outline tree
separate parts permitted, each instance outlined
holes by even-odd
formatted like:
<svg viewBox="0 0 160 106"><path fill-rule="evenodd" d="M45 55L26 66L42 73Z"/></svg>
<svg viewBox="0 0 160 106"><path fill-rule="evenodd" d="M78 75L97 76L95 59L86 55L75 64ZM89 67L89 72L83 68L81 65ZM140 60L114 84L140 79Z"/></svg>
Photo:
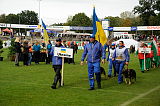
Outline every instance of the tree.
<svg viewBox="0 0 160 106"><path fill-rule="evenodd" d="M15 14L10 14L6 16L6 18L5 22L7 23L14 24L18 24L19 22L19 17Z"/></svg>
<svg viewBox="0 0 160 106"><path fill-rule="evenodd" d="M64 26L68 26L73 24L72 23L73 16L69 16L66 23L64 23Z"/></svg>
<svg viewBox="0 0 160 106"><path fill-rule="evenodd" d="M132 21L132 26L139 26L143 25L142 20L143 19L139 16L135 17L131 19Z"/></svg>
<svg viewBox="0 0 160 106"><path fill-rule="evenodd" d="M92 22L90 18L89 17L84 14L86 13L77 13L79 14L75 14L72 18L72 16L68 17L68 19L66 25L73 26L92 26Z"/></svg>
<svg viewBox="0 0 160 106"><path fill-rule="evenodd" d="M125 18L127 19L123 19L122 22L122 26L120 27L131 27L132 26L132 22L131 18Z"/></svg>
<svg viewBox="0 0 160 106"><path fill-rule="evenodd" d="M149 20L151 16L156 16L155 9L156 11L155 7L157 4L156 5L157 1L158 0L139 0L139 5L134 7L134 11L133 9L134 13L136 13L140 14L141 19L142 17L143 25L150 25Z"/></svg>
<svg viewBox="0 0 160 106"><path fill-rule="evenodd" d="M33 25L37 25L39 21L38 20L38 14L33 11L25 10L21 12L22 13L17 14L20 18L20 23L22 24Z"/></svg>
<svg viewBox="0 0 160 106"><path fill-rule="evenodd" d="M122 12L120 15L120 17L124 19L129 18L134 18L135 17L134 13L129 11L124 11L126 12Z"/></svg>
<svg viewBox="0 0 160 106"><path fill-rule="evenodd" d="M0 23L5 23L6 17L6 15L5 14L1 14L0 17Z"/></svg>
<svg viewBox="0 0 160 106"><path fill-rule="evenodd" d="M122 19L121 18L117 16L118 17L107 16L109 17L105 17L105 19L109 19L110 21L110 26L113 27L118 27L122 26Z"/></svg>

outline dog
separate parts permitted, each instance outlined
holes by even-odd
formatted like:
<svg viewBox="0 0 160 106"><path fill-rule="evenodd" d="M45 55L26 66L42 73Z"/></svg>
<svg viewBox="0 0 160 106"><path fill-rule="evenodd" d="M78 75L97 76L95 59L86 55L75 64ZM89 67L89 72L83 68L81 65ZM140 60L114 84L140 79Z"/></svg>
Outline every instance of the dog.
<svg viewBox="0 0 160 106"><path fill-rule="evenodd" d="M106 73L104 68L102 67L100 67L100 72L102 76L102 73L105 77L106 79Z"/></svg>
<svg viewBox="0 0 160 106"><path fill-rule="evenodd" d="M135 70L131 69L124 69L122 73L126 84L127 84L131 85L132 83L133 78L135 82L136 80L136 74ZM128 78L128 82L127 80Z"/></svg>

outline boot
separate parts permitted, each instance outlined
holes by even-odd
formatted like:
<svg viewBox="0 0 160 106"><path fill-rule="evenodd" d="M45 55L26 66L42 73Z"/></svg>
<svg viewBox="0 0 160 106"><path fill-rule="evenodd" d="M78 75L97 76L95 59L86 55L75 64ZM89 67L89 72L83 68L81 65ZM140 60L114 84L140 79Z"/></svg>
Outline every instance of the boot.
<svg viewBox="0 0 160 106"><path fill-rule="evenodd" d="M92 87L87 90L94 90L94 88Z"/></svg>
<svg viewBox="0 0 160 106"><path fill-rule="evenodd" d="M51 87L52 89L56 89L56 86L58 81L58 77L56 76L55 76L53 85Z"/></svg>
<svg viewBox="0 0 160 106"><path fill-rule="evenodd" d="M56 89L56 84L54 82L53 85L51 87L52 89Z"/></svg>
<svg viewBox="0 0 160 106"><path fill-rule="evenodd" d="M101 89L101 74L99 73L95 73L96 75L96 77L98 89Z"/></svg>
<svg viewBox="0 0 160 106"><path fill-rule="evenodd" d="M98 82L97 81L98 89L101 89L101 84L102 83Z"/></svg>

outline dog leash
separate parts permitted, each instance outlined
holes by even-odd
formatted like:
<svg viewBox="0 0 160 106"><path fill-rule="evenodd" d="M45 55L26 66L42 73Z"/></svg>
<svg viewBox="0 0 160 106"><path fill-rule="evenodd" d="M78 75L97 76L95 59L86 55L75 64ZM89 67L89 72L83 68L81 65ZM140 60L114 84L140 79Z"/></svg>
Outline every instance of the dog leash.
<svg viewBox="0 0 160 106"><path fill-rule="evenodd" d="M128 65L126 65L127 71L128 69Z"/></svg>

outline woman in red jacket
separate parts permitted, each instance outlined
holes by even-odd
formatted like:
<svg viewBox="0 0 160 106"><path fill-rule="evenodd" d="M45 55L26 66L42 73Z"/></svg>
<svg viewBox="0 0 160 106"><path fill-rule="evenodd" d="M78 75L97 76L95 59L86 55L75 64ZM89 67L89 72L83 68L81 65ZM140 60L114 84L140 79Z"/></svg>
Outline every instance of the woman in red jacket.
<svg viewBox="0 0 160 106"><path fill-rule="evenodd" d="M146 58L146 54L144 58L144 53L140 53L139 49L142 48L146 48L144 44L145 43L141 43L141 44L136 53L137 55L138 53L138 57L140 64L141 72L144 73L145 68L146 70L146 65L145 66L144 68L144 64L146 64L146 63L146 61L144 59Z"/></svg>

